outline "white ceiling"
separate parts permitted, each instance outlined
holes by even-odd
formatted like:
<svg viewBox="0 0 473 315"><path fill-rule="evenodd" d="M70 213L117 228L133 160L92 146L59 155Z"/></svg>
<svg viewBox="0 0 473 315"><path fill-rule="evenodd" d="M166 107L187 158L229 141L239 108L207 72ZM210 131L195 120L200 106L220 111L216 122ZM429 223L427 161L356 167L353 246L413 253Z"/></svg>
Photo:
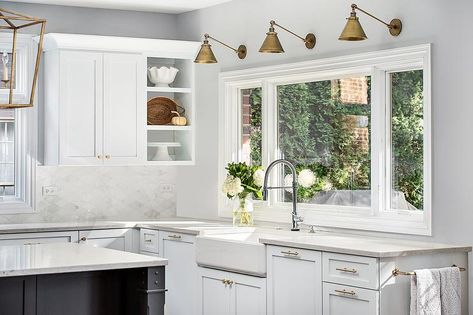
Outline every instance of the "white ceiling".
<svg viewBox="0 0 473 315"><path fill-rule="evenodd" d="M57 5L99 8L116 9L125 10L144 11L168 13L181 13L203 8L226 2L233 1L231 0L7 0L11 2L20 2Z"/></svg>

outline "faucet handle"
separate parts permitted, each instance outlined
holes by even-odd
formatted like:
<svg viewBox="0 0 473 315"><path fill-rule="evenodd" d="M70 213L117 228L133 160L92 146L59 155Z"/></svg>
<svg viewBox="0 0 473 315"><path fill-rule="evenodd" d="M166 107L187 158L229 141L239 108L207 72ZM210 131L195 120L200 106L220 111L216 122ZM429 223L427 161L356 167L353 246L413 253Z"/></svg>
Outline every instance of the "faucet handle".
<svg viewBox="0 0 473 315"><path fill-rule="evenodd" d="M292 214L293 218L295 222L300 223L304 221L304 218L302 216L294 214Z"/></svg>

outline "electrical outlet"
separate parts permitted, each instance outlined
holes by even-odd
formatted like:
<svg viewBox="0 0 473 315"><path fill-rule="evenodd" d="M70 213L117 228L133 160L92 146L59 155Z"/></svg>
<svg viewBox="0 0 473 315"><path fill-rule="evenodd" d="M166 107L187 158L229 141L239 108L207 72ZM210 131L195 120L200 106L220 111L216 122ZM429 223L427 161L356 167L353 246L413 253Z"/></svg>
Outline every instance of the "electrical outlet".
<svg viewBox="0 0 473 315"><path fill-rule="evenodd" d="M160 187L160 191L163 193L170 193L174 191L174 185L170 184L161 184Z"/></svg>
<svg viewBox="0 0 473 315"><path fill-rule="evenodd" d="M55 186L43 186L42 188L42 192L43 196L56 196L57 194L57 187Z"/></svg>

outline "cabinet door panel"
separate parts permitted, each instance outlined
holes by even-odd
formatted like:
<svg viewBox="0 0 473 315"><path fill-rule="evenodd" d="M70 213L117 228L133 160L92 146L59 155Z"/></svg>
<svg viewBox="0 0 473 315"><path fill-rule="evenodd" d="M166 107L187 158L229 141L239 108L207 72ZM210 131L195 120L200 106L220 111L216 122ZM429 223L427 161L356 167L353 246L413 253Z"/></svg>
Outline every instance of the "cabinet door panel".
<svg viewBox="0 0 473 315"><path fill-rule="evenodd" d="M235 283L231 286L232 296L232 302L231 309L234 315L266 315L266 279L256 277L237 274L233 273L229 273L229 279Z"/></svg>
<svg viewBox="0 0 473 315"><path fill-rule="evenodd" d="M133 163L138 163L142 156L144 146L142 140L145 136L144 129L145 125L143 110L145 108L142 88L143 84L139 84L146 76L141 69L142 59L142 55L124 54L110 54L108 53L104 55L104 150L105 162L110 164Z"/></svg>
<svg viewBox="0 0 473 315"><path fill-rule="evenodd" d="M231 295L232 293L229 285L225 285L223 282L224 279L228 279L228 273L221 271L205 268L198 268L200 291L199 308L197 312L192 312L188 314L211 315L232 315L235 313L231 311Z"/></svg>
<svg viewBox="0 0 473 315"><path fill-rule="evenodd" d="M193 238L187 239L184 236L178 235L182 238L168 239L166 232L160 232L160 242L162 257L168 259L168 264L166 267L166 282L168 291L166 293L166 315L192 314L195 312L196 290L196 278L197 266L195 258L195 248Z"/></svg>
<svg viewBox="0 0 473 315"><path fill-rule="evenodd" d="M133 244L132 239L132 230L128 229L106 229L104 230L93 230L79 231L79 242L87 244L92 246L113 249L125 251L132 251Z"/></svg>
<svg viewBox="0 0 473 315"><path fill-rule="evenodd" d="M297 314L300 315L317 315L322 314L322 291L321 258L320 252L272 246L268 246L268 314L275 315Z"/></svg>
<svg viewBox="0 0 473 315"><path fill-rule="evenodd" d="M323 288L323 303L324 307L323 315L343 315L347 314L360 315L378 315L378 297L379 293L377 291L329 283L324 283Z"/></svg>
<svg viewBox="0 0 473 315"><path fill-rule="evenodd" d="M102 54L90 52L61 52L60 80L60 95L61 105L59 109L60 113L61 124L60 151L60 163L69 165L92 164L99 164L104 163L98 157L102 152L102 143L103 137L102 133L103 103L102 78Z"/></svg>
<svg viewBox="0 0 473 315"><path fill-rule="evenodd" d="M125 251L125 239L123 238L98 238L96 239L88 239L88 240L84 242L88 245L96 247L114 249L118 250Z"/></svg>

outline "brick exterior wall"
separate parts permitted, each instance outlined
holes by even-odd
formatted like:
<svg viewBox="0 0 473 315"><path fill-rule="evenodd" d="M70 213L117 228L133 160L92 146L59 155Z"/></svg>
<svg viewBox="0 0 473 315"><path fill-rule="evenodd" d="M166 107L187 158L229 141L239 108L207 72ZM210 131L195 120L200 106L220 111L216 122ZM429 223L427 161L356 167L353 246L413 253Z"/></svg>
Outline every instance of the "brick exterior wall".
<svg viewBox="0 0 473 315"><path fill-rule="evenodd" d="M241 120L242 122L242 137L241 141L242 149L242 157L244 162L250 163L251 161L250 157L251 151L250 143L251 121L251 113L250 96L251 92L250 89L241 90L242 114Z"/></svg>
<svg viewBox="0 0 473 315"><path fill-rule="evenodd" d="M347 78L335 80L339 82L338 89L339 87L339 98L342 103L368 105L368 85L366 77L360 77L358 78Z"/></svg>

